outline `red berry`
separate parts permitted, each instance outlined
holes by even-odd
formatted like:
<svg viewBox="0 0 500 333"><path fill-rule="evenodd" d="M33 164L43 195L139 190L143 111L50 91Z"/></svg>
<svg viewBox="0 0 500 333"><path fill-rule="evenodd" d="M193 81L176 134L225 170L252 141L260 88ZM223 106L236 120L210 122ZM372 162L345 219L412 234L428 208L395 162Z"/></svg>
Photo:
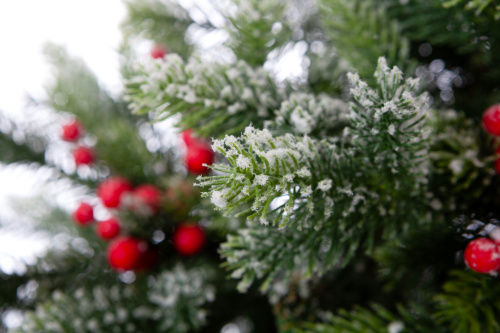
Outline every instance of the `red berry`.
<svg viewBox="0 0 500 333"><path fill-rule="evenodd" d="M79 146L72 152L75 163L77 166L82 165L88 165L93 163L94 161L94 155L93 151L89 148L84 146Z"/></svg>
<svg viewBox="0 0 500 333"><path fill-rule="evenodd" d="M208 173L209 169L203 164L212 165L214 158L214 154L212 150L208 147L204 145L193 145L188 147L185 157L185 165L189 172L196 174L204 174Z"/></svg>
<svg viewBox="0 0 500 333"><path fill-rule="evenodd" d="M464 255L465 263L473 270L480 273L488 273L497 270L500 266L500 253L497 246L494 241L488 238L482 237L471 241L466 247Z"/></svg>
<svg viewBox="0 0 500 333"><path fill-rule="evenodd" d="M104 206L110 208L114 208L119 206L121 202L121 198L123 194L127 192L132 190L132 186L126 179L119 177L113 177L104 181L98 186L97 191L97 195L101 200Z"/></svg>
<svg viewBox="0 0 500 333"><path fill-rule="evenodd" d="M76 119L69 122L62 126L62 130L61 137L63 140L72 142L78 140L81 136L83 132L84 128L82 124Z"/></svg>
<svg viewBox="0 0 500 333"><path fill-rule="evenodd" d="M201 227L195 224L183 224L178 226L174 233L173 238L174 245L177 251L183 255L189 256L197 253L203 246L205 242L205 236L204 232Z"/></svg>
<svg viewBox="0 0 500 333"><path fill-rule="evenodd" d="M124 236L115 239L110 243L107 249L107 259L110 266L116 270L131 270L137 268L143 255L148 249L147 243L145 241L128 236Z"/></svg>
<svg viewBox="0 0 500 333"><path fill-rule="evenodd" d="M96 231L97 235L102 239L104 240L108 240L112 239L118 235L120 233L121 229L121 223L115 218L113 217L109 219L101 222L97 224Z"/></svg>
<svg viewBox="0 0 500 333"><path fill-rule="evenodd" d="M155 59L161 59L165 57L165 55L169 53L168 49L165 47L161 45L157 44L155 44L152 49L151 52L151 57Z"/></svg>
<svg viewBox="0 0 500 333"><path fill-rule="evenodd" d="M149 209L151 209L153 213L156 213L160 207L161 191L154 186L149 184L139 185L133 192L134 201L134 205L132 206L132 210L136 210L135 205L139 205L138 210L140 211L142 207L140 206L145 206Z"/></svg>
<svg viewBox="0 0 500 333"><path fill-rule="evenodd" d="M482 122L484 127L487 132L491 134L496 136L500 136L500 104L496 104L494 105L489 107L484 113L482 118Z"/></svg>
<svg viewBox="0 0 500 333"><path fill-rule="evenodd" d="M75 222L76 223L81 226L86 226L90 224L94 220L93 211L93 207L90 205L86 203L80 203L79 207L73 212L72 217Z"/></svg>

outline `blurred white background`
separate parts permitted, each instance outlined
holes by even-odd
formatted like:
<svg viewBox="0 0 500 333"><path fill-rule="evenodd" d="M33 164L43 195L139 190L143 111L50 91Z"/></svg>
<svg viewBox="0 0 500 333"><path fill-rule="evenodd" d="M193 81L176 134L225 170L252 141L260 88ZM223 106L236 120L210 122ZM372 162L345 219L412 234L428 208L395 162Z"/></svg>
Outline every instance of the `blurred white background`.
<svg viewBox="0 0 500 333"><path fill-rule="evenodd" d="M9 112L17 112L22 106L27 92L35 97L43 97L43 85L49 77L50 71L41 52L42 45L48 41L67 46L70 53L81 57L96 74L103 84L110 90L115 91L120 88L119 66L117 50L121 40L120 24L125 16L125 5L119 0L0 0L0 109Z"/></svg>
<svg viewBox="0 0 500 333"><path fill-rule="evenodd" d="M125 7L121 0L0 0L0 109L10 114L19 114L23 109L28 94L38 99L44 99L44 86L50 79L50 68L41 52L43 44L48 41L66 46L70 54L81 57L98 77L102 85L112 92L118 92L121 88L119 69L118 47L121 41L120 23L125 18ZM17 219L10 211L8 203L14 198L26 196L38 190L37 182L44 178L39 174L29 178L29 173L0 166L0 221L4 226L0 232L0 269L6 273L22 272L24 265L19 265L19 260L32 263L35 254L43 252L47 240L39 233L20 235L14 226L28 222Z"/></svg>

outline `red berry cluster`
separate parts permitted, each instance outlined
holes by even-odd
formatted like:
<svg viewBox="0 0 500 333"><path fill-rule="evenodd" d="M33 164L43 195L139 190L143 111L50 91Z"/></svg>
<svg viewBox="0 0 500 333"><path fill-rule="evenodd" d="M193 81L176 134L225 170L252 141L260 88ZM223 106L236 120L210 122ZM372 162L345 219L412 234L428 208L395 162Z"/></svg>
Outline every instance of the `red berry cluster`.
<svg viewBox="0 0 500 333"><path fill-rule="evenodd" d="M136 238L123 232L123 226L118 217L114 216L106 220L97 222L95 230L97 235L102 239L110 242L107 249L107 259L110 266L117 271L129 270L147 270L153 268L159 261L159 252L153 245L145 239ZM150 184L143 184L134 188L127 179L120 177L112 177L101 182L97 189L97 194L103 206L112 209L126 210L138 215L148 217L159 213L162 207L162 202L172 196L172 190L168 190L163 194L161 190ZM193 255L200 251L205 241L205 235L203 229L196 224L184 223L177 227L173 235L173 243L178 253L188 256ZM87 203L83 203L73 212L73 220L80 226L89 226L94 222L93 207Z"/></svg>
<svg viewBox="0 0 500 333"><path fill-rule="evenodd" d="M89 165L93 163L95 159L95 155L92 149L82 144L79 144L78 141L82 138L84 131L84 127L82 123L77 119L73 119L62 126L61 139L65 141L75 143L75 146L72 153L74 161L77 166L84 165Z"/></svg>
<svg viewBox="0 0 500 333"><path fill-rule="evenodd" d="M464 254L465 263L473 270L479 273L498 273L500 266L500 249L499 251L500 242L491 239L486 237L482 237L473 240L467 245Z"/></svg>
<svg viewBox="0 0 500 333"><path fill-rule="evenodd" d="M182 133L182 138L186 145L187 151L184 159L185 165L189 172L200 175L208 173L210 169L206 165L211 165L214 160L214 154L209 144L206 142L194 136L193 135L192 130L187 130Z"/></svg>
<svg viewBox="0 0 500 333"><path fill-rule="evenodd" d="M496 104L489 107L484 113L482 119L482 123L485 130L490 134L497 137L500 137L500 104ZM500 157L498 157L495 162L495 166L496 172L500 174ZM497 156L500 156L500 145L496 151Z"/></svg>

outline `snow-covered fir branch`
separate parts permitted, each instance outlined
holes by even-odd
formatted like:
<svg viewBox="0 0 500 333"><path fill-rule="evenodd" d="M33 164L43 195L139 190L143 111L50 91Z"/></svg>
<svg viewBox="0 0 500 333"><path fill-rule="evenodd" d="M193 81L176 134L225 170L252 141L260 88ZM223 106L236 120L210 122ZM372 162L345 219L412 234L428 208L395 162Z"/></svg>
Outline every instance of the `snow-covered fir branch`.
<svg viewBox="0 0 500 333"><path fill-rule="evenodd" d="M257 224L229 238L222 251L235 277L243 277L239 289L245 290L255 278L265 278L264 287L295 272L307 277L338 265L345 265L358 247L370 252L378 240L424 222L420 212L426 206L425 197L427 180L429 127L426 121L427 99L426 95L416 96L418 81L413 79L403 80L403 75L396 67L389 69L382 58L375 74L378 84L376 89L371 88L355 74L349 74L354 100L350 106L349 123L343 128L331 131L339 123L321 124L307 121L307 115L316 114L342 121L342 107L317 107L316 99L302 95L301 102L295 102L297 115L305 119L305 124L296 123L294 132L305 132L322 127L328 133L323 140L289 134L275 137L271 132L283 130L278 127L261 130L248 126L240 138L229 135L221 140L214 140L212 148L226 157L230 165L215 165L211 167L221 175L199 178L199 185L209 189L204 194L216 207L226 213L258 220L263 225L270 225L286 230L264 229ZM294 126L291 102L287 101L281 112L281 121L287 121ZM308 263L305 272L296 266L297 262ZM330 245L319 246L321 237L326 237ZM291 100L300 100L295 96Z"/></svg>
<svg viewBox="0 0 500 333"><path fill-rule="evenodd" d="M231 164L232 168L222 165L214 165L212 168L226 175L200 178L199 186L211 186L210 191L203 194L210 197L213 204L226 213L233 213L237 215L246 215L250 219L255 218L265 225L269 224L268 214L272 216L273 224L283 228L291 221L296 221L295 217L299 211L309 210L312 214L314 203L313 197L327 198L325 194L332 188L332 180L328 178L330 172L323 169L324 165L320 161L320 155L335 159L337 149L335 145L327 142L314 140L306 136L300 139L290 134L283 136L273 137L269 130L258 130L249 125L241 137L227 136L221 140L214 140L212 148L226 157ZM251 207L242 211L240 208L249 202Z"/></svg>
<svg viewBox="0 0 500 333"><path fill-rule="evenodd" d="M220 252L226 260L224 266L232 272L231 277L239 280L238 291L245 292L258 279L261 291L270 294L271 300L276 301L281 297L287 294L292 280L298 280L306 283L313 277L323 274L334 267L340 268L349 263L356 250L360 235L338 229L333 229L325 225L300 232L287 228L280 230L272 228L263 228L257 225L250 225L246 228L242 229L235 235L229 235L227 240L221 247ZM352 244L346 248L341 248L340 244Z"/></svg>
<svg viewBox="0 0 500 333"><path fill-rule="evenodd" d="M317 96L307 93L297 92L291 94L288 99L281 104L280 109L275 112L276 116L276 127L282 128L284 126L296 135L307 135L320 138L327 136L331 136L338 135L343 128L348 124L348 104L340 99L330 97L329 95L323 94Z"/></svg>
<svg viewBox="0 0 500 333"><path fill-rule="evenodd" d="M210 274L208 270L202 267L187 269L178 263L172 270L161 273L145 292L139 290L137 286L118 284L111 286L98 284L91 287L83 287L78 289L71 294L57 291L52 294L52 299L43 304L38 305L34 312L28 314L23 326L19 328L19 332L142 332L151 330L165 332L186 332L198 329L205 323L207 312L202 308L205 303L214 301L214 288L205 282Z"/></svg>
<svg viewBox="0 0 500 333"><path fill-rule="evenodd" d="M355 100L351 105L351 112L350 116L351 126L344 130L344 134L351 138L358 151L380 172L389 172L395 174L410 174L417 177L419 183L426 183L427 166L428 138L431 132L431 127L425 121L429 106L429 98L426 93L417 96L419 85L418 79L409 78L403 81L403 74L397 67L389 68L384 58L380 58L375 75L377 82L377 90L373 89L356 74L349 73L348 78L352 86L350 90Z"/></svg>
<svg viewBox="0 0 500 333"><path fill-rule="evenodd" d="M235 65L202 62L196 58L192 58L186 63L178 56L173 53L160 60L152 60L136 70L138 74L127 83L128 96L132 112L141 113L153 111L159 119L170 117L178 113L183 112L182 124L186 127L195 128L201 134L218 136L222 133L238 133L251 122L262 126L263 121L270 118L274 110L278 108L284 97L283 89L278 88L268 73L261 67L254 69L240 59Z"/></svg>
<svg viewBox="0 0 500 333"><path fill-rule="evenodd" d="M226 42L238 59L242 59L252 65L264 65L270 53L274 50L278 49L288 42L293 30L286 18L286 9L294 4L281 0L236 0L234 5L227 8L221 8L222 12L226 12L227 23L225 28L230 36Z"/></svg>

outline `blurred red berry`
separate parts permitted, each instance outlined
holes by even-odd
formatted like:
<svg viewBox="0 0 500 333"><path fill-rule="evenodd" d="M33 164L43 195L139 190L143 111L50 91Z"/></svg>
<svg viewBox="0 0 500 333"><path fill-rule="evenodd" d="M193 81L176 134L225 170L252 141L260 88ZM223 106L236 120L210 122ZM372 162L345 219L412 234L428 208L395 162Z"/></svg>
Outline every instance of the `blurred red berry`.
<svg viewBox="0 0 500 333"><path fill-rule="evenodd" d="M183 255L190 256L195 254L200 251L203 246L205 242L205 234L202 228L195 224L182 224L177 227L174 233L173 238L174 245L177 251Z"/></svg>
<svg viewBox="0 0 500 333"><path fill-rule="evenodd" d="M103 181L98 187L97 190L97 195L101 200L104 206L110 208L114 208L120 205L123 194L132 190L132 186L129 181L124 178L120 177L113 177Z"/></svg>
<svg viewBox="0 0 500 333"><path fill-rule="evenodd" d="M208 146L204 145L193 145L188 147L185 157L185 165L189 172L200 175L208 173L210 169L203 164L210 165L214 162L214 154L212 150Z"/></svg>
<svg viewBox="0 0 500 333"><path fill-rule="evenodd" d="M86 203L80 203L79 207L73 212L72 217L76 224L80 225L81 226L86 226L92 223L94 219L93 211L93 207L90 205Z"/></svg>
<svg viewBox="0 0 500 333"><path fill-rule="evenodd" d="M151 57L155 59L161 59L165 57L165 55L169 53L168 49L165 47L159 44L155 44L151 50Z"/></svg>
<svg viewBox="0 0 500 333"><path fill-rule="evenodd" d="M80 138L84 130L83 126L79 121L75 119L67 123L62 126L62 130L61 137L63 140L71 142L76 141Z"/></svg>
<svg viewBox="0 0 500 333"><path fill-rule="evenodd" d="M93 163L95 158L94 155L93 151L89 148L84 146L79 146L73 150L73 156L75 163L77 166L84 165L89 165Z"/></svg>
<svg viewBox="0 0 500 333"><path fill-rule="evenodd" d="M143 255L147 252L148 246L145 241L128 236L125 236L116 238L108 244L107 253L107 259L110 266L116 270L132 270L137 268Z"/></svg>
<svg viewBox="0 0 500 333"><path fill-rule="evenodd" d="M482 122L484 127L487 132L491 134L496 136L500 136L500 104L496 104L494 105L489 107L484 113L482 118Z"/></svg>
<svg viewBox="0 0 500 333"><path fill-rule="evenodd" d="M101 222L97 224L96 231L97 235L102 239L105 240L109 240L115 238L121 231L121 223L115 218L113 217L109 219Z"/></svg>
<svg viewBox="0 0 500 333"><path fill-rule="evenodd" d="M160 209L161 195L161 191L153 185L149 184L143 184L134 189L133 194L134 199L134 203L131 210L141 210L141 206L145 206L153 212L151 213L155 213ZM135 205L139 205L139 208L135 207Z"/></svg>

